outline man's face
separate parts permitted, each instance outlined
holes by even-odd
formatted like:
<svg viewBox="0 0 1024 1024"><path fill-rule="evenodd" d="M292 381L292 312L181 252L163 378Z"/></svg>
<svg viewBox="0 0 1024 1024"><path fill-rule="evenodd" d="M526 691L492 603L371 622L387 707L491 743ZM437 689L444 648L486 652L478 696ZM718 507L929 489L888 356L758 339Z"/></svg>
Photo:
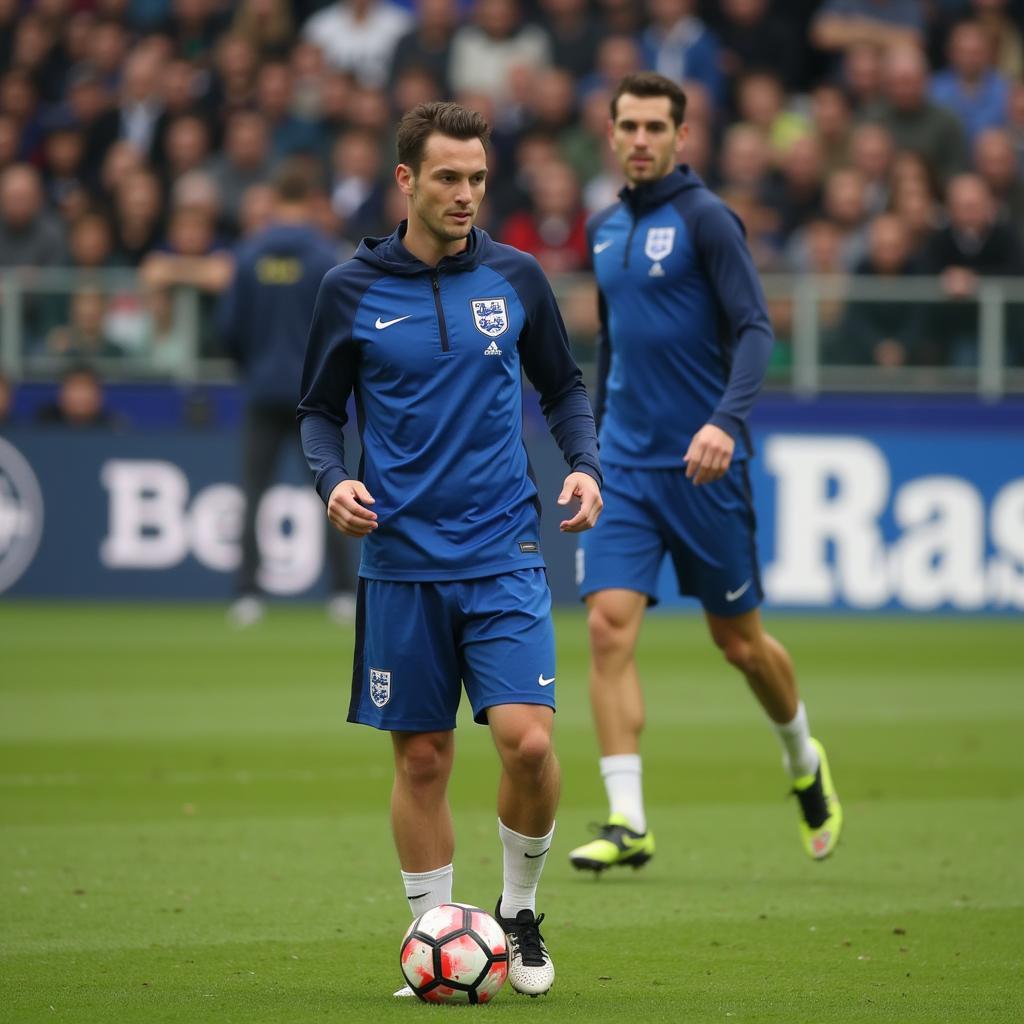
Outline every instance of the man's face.
<svg viewBox="0 0 1024 1024"><path fill-rule="evenodd" d="M609 123L609 138L612 148L628 182L632 186L660 179L671 172L682 152L688 129L685 124L677 127L672 120L670 101L666 96L640 97L626 93L618 98L615 120Z"/></svg>
<svg viewBox="0 0 1024 1024"><path fill-rule="evenodd" d="M397 178L400 188L410 202L410 217L418 220L435 239L443 245L465 239L471 231L485 193L486 155L483 145L478 139L459 140L435 132L427 139L418 173L407 165L398 165Z"/></svg>

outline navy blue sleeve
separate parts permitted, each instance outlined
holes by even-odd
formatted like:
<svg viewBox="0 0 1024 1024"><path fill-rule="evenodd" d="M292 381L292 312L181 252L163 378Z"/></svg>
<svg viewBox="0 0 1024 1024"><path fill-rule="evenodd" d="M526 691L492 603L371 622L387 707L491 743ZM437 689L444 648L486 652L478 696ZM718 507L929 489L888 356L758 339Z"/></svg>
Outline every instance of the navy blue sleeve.
<svg viewBox="0 0 1024 1024"><path fill-rule="evenodd" d="M730 370L726 390L708 421L734 437L744 432L746 422L763 382L773 343L773 336L762 288L747 246L741 222L726 206L716 201L704 205L694 216L695 242L729 328L728 351Z"/></svg>
<svg viewBox="0 0 1024 1024"><path fill-rule="evenodd" d="M351 334L359 299L363 290L352 280L346 281L343 266L331 269L320 284L308 338L301 385L302 396L297 412L304 455L313 473L316 489L326 504L334 487L343 480L352 478L346 466L343 429L348 419L346 405L355 383L359 357L358 347Z"/></svg>
<svg viewBox="0 0 1024 1024"><path fill-rule="evenodd" d="M515 289L526 311L527 322L518 342L520 357L525 374L540 395L540 406L552 434L571 470L586 472L601 485L602 479L594 417L580 371L571 353L566 329L550 285L536 260L513 250L519 258L494 264L495 268L505 275Z"/></svg>

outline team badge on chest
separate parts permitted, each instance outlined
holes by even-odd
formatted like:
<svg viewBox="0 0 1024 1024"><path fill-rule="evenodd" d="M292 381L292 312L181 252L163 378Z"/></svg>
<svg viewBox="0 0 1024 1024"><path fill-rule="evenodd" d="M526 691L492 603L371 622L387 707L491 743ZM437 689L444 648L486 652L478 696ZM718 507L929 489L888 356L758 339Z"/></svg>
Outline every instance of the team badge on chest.
<svg viewBox="0 0 1024 1024"><path fill-rule="evenodd" d="M471 307L473 315L474 325L479 332L490 338L496 338L508 329L509 321L505 297L499 298L484 298L471 300Z"/></svg>
<svg viewBox="0 0 1024 1024"><path fill-rule="evenodd" d="M388 703L391 693L391 672L377 669L371 668L370 673L369 686L371 699L376 707L382 707Z"/></svg>
<svg viewBox="0 0 1024 1024"><path fill-rule="evenodd" d="M645 243L644 254L654 262L649 271L649 276L656 277L664 276L665 272L660 262L667 257L673 249L675 233L675 227L655 227L648 230Z"/></svg>

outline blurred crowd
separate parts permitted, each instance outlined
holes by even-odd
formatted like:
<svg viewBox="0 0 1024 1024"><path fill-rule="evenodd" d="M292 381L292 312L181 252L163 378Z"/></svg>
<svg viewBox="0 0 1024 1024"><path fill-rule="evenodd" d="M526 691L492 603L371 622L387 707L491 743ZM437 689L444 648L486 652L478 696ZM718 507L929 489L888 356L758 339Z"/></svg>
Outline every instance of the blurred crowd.
<svg viewBox="0 0 1024 1024"><path fill-rule="evenodd" d="M483 112L494 128L488 195L480 223L497 238L535 254L550 275L587 269L586 216L613 201L622 181L605 144L609 96L624 73L650 67L684 83L689 137L685 158L742 218L757 265L763 272L937 276L958 310L878 302L822 311L830 360L844 363L969 365L977 360L977 308L971 304L980 276L1024 274L1024 56L1022 4L1016 0L429 0L241 0L0 0L0 269L16 266L79 268L78 285L61 301L24 302L25 336L43 354L70 361L135 354L171 372L186 346L174 308L179 285L192 285L201 296L201 355L220 354L213 308L233 275L232 247L265 228L272 214L271 176L284 162L301 163L317 186L316 221L345 258L363 235L388 233L405 212L393 183L393 128L401 112L422 101L451 97ZM582 334L594 320L592 291L567 293L565 315ZM88 275L102 267L137 270L143 290L114 291ZM776 329L785 343L789 314L776 306Z"/></svg>

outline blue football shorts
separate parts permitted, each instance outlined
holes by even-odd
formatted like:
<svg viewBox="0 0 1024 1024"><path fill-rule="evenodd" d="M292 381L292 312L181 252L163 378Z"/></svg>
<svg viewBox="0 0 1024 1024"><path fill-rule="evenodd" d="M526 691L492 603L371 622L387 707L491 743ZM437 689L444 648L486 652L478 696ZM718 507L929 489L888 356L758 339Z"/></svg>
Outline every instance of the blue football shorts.
<svg viewBox="0 0 1024 1024"><path fill-rule="evenodd" d="M755 538L756 527L746 463L740 460L718 481L698 487L685 477L685 469L635 469L617 465L605 467L602 514L595 528L583 534L577 551L576 580L581 598L603 589L622 588L646 594L654 605L660 566L666 552L673 562L680 593L698 598L706 611L715 615L732 617L754 609L763 599Z"/></svg>
<svg viewBox="0 0 1024 1024"><path fill-rule="evenodd" d="M360 578L357 597L356 636L349 720L384 730L420 732L453 730L464 684L477 723L486 724L489 707L505 704L534 704L555 707L555 649L549 586L544 568L527 568L484 578L434 582L386 581Z"/></svg>

